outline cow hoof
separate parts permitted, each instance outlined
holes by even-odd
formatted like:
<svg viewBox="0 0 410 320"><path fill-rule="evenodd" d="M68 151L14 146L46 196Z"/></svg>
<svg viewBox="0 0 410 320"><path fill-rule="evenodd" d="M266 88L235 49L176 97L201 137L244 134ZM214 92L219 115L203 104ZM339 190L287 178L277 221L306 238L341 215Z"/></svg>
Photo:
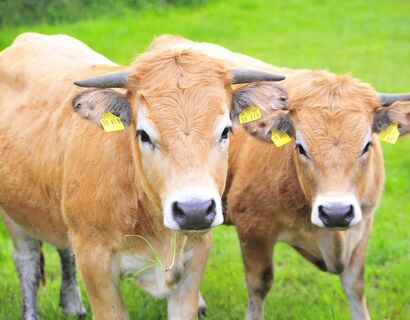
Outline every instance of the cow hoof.
<svg viewBox="0 0 410 320"><path fill-rule="evenodd" d="M86 320L86 314L85 310L84 310L77 312L70 311L64 310L65 315L71 318L71 317L75 318L79 320Z"/></svg>
<svg viewBox="0 0 410 320"><path fill-rule="evenodd" d="M60 302L60 305L64 311L66 315L75 317L78 319L82 319L80 320L86 319L86 312L85 308L82 303L80 296L77 294L77 290L73 291L65 291L66 295L63 296Z"/></svg>
<svg viewBox="0 0 410 320"><path fill-rule="evenodd" d="M63 318L67 318L67 317L71 319L71 318L75 319L73 318L80 320L86 320L87 316L86 318L86 312L78 313L66 312L68 311L64 310L65 317Z"/></svg>

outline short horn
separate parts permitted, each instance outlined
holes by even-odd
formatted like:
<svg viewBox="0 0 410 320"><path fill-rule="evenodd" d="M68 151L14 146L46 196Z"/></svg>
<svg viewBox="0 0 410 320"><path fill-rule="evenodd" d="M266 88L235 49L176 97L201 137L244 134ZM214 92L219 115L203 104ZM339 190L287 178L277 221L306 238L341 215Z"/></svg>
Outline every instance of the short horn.
<svg viewBox="0 0 410 320"><path fill-rule="evenodd" d="M285 79L285 76L251 69L236 69L232 70L232 84L248 83L252 82L261 81L280 81Z"/></svg>
<svg viewBox="0 0 410 320"><path fill-rule="evenodd" d="M393 94L379 93L379 99L381 102L382 106L388 106L392 104L397 101L410 101L410 93L397 94Z"/></svg>
<svg viewBox="0 0 410 320"><path fill-rule="evenodd" d="M81 87L85 87L106 88L123 88L128 81L128 73L124 71L110 73L86 79L74 81L74 84Z"/></svg>

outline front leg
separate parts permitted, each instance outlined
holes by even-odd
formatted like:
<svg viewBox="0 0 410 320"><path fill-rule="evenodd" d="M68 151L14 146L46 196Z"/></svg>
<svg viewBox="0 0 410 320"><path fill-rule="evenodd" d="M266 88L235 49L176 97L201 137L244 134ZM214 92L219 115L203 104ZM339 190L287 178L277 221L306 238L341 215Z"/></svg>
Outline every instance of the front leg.
<svg viewBox="0 0 410 320"><path fill-rule="evenodd" d="M77 281L76 277L76 273L75 260L71 250L67 249L58 249L58 251L60 258L62 281L61 279L60 298L60 305L68 315L72 315L81 318L85 318L86 311L81 300L81 296L79 287Z"/></svg>
<svg viewBox="0 0 410 320"><path fill-rule="evenodd" d="M350 305L352 320L371 320L367 308L366 300L364 296L364 271L365 257L368 239L371 227L370 222L366 228L365 234L353 252L350 260L340 277L344 291L349 301Z"/></svg>
<svg viewBox="0 0 410 320"><path fill-rule="evenodd" d="M129 319L128 313L121 297L119 286L119 282L120 270L114 265L111 252L104 246L95 239L89 239L85 240L79 237L74 237L73 246L77 264L90 301L93 314L93 319L98 320L109 320L114 319L118 320Z"/></svg>
<svg viewBox="0 0 410 320"><path fill-rule="evenodd" d="M198 319L198 301L200 284L206 265L208 258L211 239L211 235L209 231L207 234L201 235L195 235L189 236L185 246L184 255L189 259L185 262L182 277L179 282L172 291L168 299L168 320L187 320Z"/></svg>
<svg viewBox="0 0 410 320"><path fill-rule="evenodd" d="M264 299L271 289L273 282L273 266L272 257L274 242L270 233L252 234L252 232L246 233L242 233L238 230L243 260L248 291L248 302L246 316L246 320L260 320L264 319Z"/></svg>

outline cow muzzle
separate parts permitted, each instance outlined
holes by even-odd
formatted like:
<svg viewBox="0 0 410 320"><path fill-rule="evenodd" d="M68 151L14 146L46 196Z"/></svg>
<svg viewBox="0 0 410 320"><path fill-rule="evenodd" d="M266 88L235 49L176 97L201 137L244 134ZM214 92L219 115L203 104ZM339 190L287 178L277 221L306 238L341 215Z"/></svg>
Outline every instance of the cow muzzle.
<svg viewBox="0 0 410 320"><path fill-rule="evenodd" d="M358 202L355 196L349 194L345 195L341 194L339 195L321 195L316 198L312 207L311 220L313 224L323 228L336 229L345 229L353 226L359 223L362 219L362 213Z"/></svg>
<svg viewBox="0 0 410 320"><path fill-rule="evenodd" d="M181 229L188 230L200 230L209 228L212 224L215 219L216 213L216 208L214 199L194 201L178 202L174 202L172 206L172 212L174 220L178 223Z"/></svg>
<svg viewBox="0 0 410 320"><path fill-rule="evenodd" d="M221 224L223 220L221 201L219 194L213 190L199 190L196 192L188 192L171 195L164 203L164 226L173 230L184 230L188 231L201 230L206 230L210 228Z"/></svg>

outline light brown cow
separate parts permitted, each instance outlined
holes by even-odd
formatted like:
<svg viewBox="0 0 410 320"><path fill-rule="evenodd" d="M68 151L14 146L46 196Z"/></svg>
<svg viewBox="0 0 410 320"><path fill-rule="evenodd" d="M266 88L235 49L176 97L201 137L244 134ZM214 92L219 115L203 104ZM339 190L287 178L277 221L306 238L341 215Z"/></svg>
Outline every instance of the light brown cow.
<svg viewBox="0 0 410 320"><path fill-rule="evenodd" d="M223 223L221 199L227 172L232 91L231 84L261 80L282 80L281 76L247 70L229 70L220 62L193 51L176 49L149 52L138 57L129 68L118 66L77 40L66 36L47 36L36 34L22 34L0 56L0 207L15 248L14 258L23 293L25 319L37 319L37 294L40 272L40 241L49 242L59 249L63 271L60 305L70 314L82 315L85 311L80 299L71 253L73 249L89 297L95 319L127 319L128 315L119 292L119 275L139 273L136 281L150 293L168 298L168 315L170 319L193 319L197 317L199 286L207 259L210 242L209 228ZM100 119L109 111L120 118L126 130L107 133L100 128ZM163 263L146 269L155 259L154 249ZM284 106L280 96L283 92L278 90L276 107ZM73 85L73 80L90 79L75 81L76 85L100 89L81 89ZM262 139L269 138L261 132Z"/></svg>
<svg viewBox="0 0 410 320"><path fill-rule="evenodd" d="M279 241L289 244L303 256L323 270L339 275L346 295L349 300L353 319L369 319L364 294L363 270L366 246L373 219L373 215L383 187L384 178L383 157L378 136L379 132L397 121L401 136L410 132L410 103L395 100L410 100L410 94L394 95L378 94L369 85L347 76L338 76L325 71L293 70L273 67L255 59L238 54L213 44L197 43L181 38L163 35L152 47L190 48L222 60L229 66L252 67L285 74L288 78L280 84L289 93L288 110L276 110L276 126L265 131L278 130L288 133L293 138L290 143L280 148L262 143L244 134L244 130L237 130L231 140L228 178L225 196L228 220L236 226L241 245L249 296L246 319L263 319L263 302L272 285L273 279L272 253L275 243ZM238 108L242 107L241 103L262 106L269 102L270 84L255 84L245 86L236 92L235 101L240 101Z"/></svg>

